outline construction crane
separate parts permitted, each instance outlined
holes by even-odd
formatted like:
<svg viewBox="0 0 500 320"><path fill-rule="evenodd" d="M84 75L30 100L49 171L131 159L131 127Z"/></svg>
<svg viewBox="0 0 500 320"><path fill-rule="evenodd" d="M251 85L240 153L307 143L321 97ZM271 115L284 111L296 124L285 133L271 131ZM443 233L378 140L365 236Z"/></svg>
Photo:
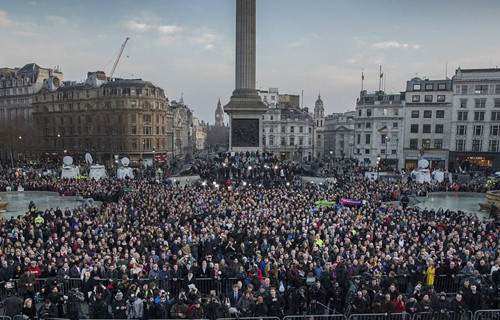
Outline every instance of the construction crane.
<svg viewBox="0 0 500 320"><path fill-rule="evenodd" d="M115 61L112 69L110 73L110 77L113 77L113 75L115 71L120 59L123 52L127 43L130 39L128 36L122 45L117 57Z"/></svg>

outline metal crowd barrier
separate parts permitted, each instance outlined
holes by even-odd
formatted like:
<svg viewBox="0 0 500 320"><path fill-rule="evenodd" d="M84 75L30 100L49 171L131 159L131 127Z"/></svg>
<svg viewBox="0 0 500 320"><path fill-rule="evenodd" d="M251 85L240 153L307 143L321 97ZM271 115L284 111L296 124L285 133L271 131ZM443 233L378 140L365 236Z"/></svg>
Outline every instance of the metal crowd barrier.
<svg viewBox="0 0 500 320"><path fill-rule="evenodd" d="M236 320L234 319L243 320L282 320L278 317L236 317L232 318L219 318L216 320Z"/></svg>
<svg viewBox="0 0 500 320"><path fill-rule="evenodd" d="M292 315L283 317L283 320L297 320L301 319L314 320L347 320L346 316L342 314L333 314L329 315Z"/></svg>
<svg viewBox="0 0 500 320"><path fill-rule="evenodd" d="M412 318L410 314L406 313L394 313L386 315L387 314L381 313L375 313L371 314L351 314L348 319L351 320L412 320Z"/></svg>
<svg viewBox="0 0 500 320"><path fill-rule="evenodd" d="M10 317L6 316L0 316L0 320L12 320Z"/></svg>
<svg viewBox="0 0 500 320"><path fill-rule="evenodd" d="M492 310L479 310L474 313L474 320L500 320L500 309L496 309Z"/></svg>

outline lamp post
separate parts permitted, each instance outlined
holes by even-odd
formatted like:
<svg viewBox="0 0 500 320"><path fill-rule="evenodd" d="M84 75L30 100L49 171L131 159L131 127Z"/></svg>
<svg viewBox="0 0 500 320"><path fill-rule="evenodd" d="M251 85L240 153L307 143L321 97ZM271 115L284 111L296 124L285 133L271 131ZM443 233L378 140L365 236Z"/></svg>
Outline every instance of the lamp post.
<svg viewBox="0 0 500 320"><path fill-rule="evenodd" d="M381 159L380 153L379 156L378 154L376 158L377 170L377 178L378 180L379 167Z"/></svg>

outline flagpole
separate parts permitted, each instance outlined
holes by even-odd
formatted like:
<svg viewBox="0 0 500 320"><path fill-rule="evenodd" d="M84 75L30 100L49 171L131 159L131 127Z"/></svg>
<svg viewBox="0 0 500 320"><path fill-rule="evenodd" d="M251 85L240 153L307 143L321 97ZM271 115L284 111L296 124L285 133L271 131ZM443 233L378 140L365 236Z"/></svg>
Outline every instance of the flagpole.
<svg viewBox="0 0 500 320"><path fill-rule="evenodd" d="M379 93L381 93L382 89L382 78L383 76L382 71L382 67L380 64L379 69Z"/></svg>
<svg viewBox="0 0 500 320"><path fill-rule="evenodd" d="M361 87L361 91L363 91L364 87L364 69L362 69L362 78Z"/></svg>

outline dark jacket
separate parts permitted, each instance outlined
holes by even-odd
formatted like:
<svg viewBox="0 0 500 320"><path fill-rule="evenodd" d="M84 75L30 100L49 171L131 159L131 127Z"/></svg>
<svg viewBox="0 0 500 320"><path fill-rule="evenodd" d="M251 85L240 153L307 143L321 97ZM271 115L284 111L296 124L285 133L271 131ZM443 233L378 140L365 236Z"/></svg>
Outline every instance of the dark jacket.
<svg viewBox="0 0 500 320"><path fill-rule="evenodd" d="M11 317L12 319L17 315L21 315L23 306L23 300L14 295L7 297L3 302L5 312L5 316Z"/></svg>

